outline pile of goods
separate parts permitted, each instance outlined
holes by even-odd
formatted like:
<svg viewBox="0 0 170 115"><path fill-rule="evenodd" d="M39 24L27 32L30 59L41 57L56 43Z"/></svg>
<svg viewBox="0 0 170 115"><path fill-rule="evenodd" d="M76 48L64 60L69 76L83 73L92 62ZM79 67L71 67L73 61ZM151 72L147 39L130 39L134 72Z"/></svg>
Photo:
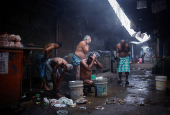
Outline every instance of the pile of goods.
<svg viewBox="0 0 170 115"><path fill-rule="evenodd" d="M18 47L19 48L23 46L20 41L21 41L21 37L19 35L9 34L2 34L4 35L0 35L0 46L9 47Z"/></svg>

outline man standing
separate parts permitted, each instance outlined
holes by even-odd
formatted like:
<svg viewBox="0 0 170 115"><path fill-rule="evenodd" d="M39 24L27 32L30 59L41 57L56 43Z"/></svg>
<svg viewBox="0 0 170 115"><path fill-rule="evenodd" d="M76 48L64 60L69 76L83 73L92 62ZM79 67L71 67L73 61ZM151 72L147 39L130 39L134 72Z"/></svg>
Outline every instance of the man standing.
<svg viewBox="0 0 170 115"><path fill-rule="evenodd" d="M54 96L58 97L56 98L64 97L58 93L59 88L64 77L66 71L67 72L68 72L72 70L73 68L73 66L72 65L67 63L67 61L62 58L57 57L55 58L50 59L46 62L45 66L46 64L46 73L45 80L46 78L48 82L49 79L51 81L52 79L53 85L53 92ZM63 68L62 71L61 76L58 72L59 67L62 68ZM48 76L47 74L48 72Z"/></svg>
<svg viewBox="0 0 170 115"><path fill-rule="evenodd" d="M80 62L81 60L86 58L86 55L89 51L89 45L91 42L91 37L88 35L87 34L84 38L84 40L79 43L76 48L76 50L73 56L72 61L73 65L76 66L77 74L76 75L76 79L79 80L80 78Z"/></svg>
<svg viewBox="0 0 170 115"><path fill-rule="evenodd" d="M53 49L57 49L61 47L62 47L62 42L59 41L55 43L50 43L44 46L44 48L39 52L37 57L36 60L37 68L41 78L41 88L45 87L44 88L45 90L49 90L50 89L46 86L46 82L44 78L45 72L45 63L46 61L50 56Z"/></svg>
<svg viewBox="0 0 170 115"><path fill-rule="evenodd" d="M141 56L142 60L142 63L144 63L144 58L146 53L145 53Z"/></svg>
<svg viewBox="0 0 170 115"><path fill-rule="evenodd" d="M125 72L126 78L126 84L129 84L128 79L128 77L130 70L129 58L128 53L130 49L128 43L127 45L125 40L121 40L121 43L117 44L117 48L116 48L118 60L119 61L118 64L118 70L120 81L119 79L117 83L120 84L121 82L121 78L122 72Z"/></svg>
<svg viewBox="0 0 170 115"><path fill-rule="evenodd" d="M96 55L92 53L91 52L87 59L82 59L80 63L80 80L83 80L83 83L85 87L89 88L89 92L90 90L93 85L93 81L91 79L91 71L93 67L93 65L94 65L101 69L103 68L101 64L101 63L98 62L96 58Z"/></svg>

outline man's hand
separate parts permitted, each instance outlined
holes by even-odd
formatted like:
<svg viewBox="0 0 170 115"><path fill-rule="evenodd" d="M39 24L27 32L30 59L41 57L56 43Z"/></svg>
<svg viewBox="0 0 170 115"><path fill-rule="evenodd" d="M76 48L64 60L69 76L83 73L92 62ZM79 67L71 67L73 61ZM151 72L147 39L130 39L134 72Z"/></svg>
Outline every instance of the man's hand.
<svg viewBox="0 0 170 115"><path fill-rule="evenodd" d="M93 57L92 57L95 62L96 60L96 56L97 55L93 54Z"/></svg>

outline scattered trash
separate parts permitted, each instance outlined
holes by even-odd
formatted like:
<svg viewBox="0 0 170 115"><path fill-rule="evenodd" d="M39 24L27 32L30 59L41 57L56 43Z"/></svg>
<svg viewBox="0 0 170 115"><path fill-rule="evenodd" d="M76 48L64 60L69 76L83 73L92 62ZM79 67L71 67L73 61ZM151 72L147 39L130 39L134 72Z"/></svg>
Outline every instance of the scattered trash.
<svg viewBox="0 0 170 115"><path fill-rule="evenodd" d="M113 98L112 101L111 99L109 103L111 104L115 104L116 102L115 98L114 100Z"/></svg>
<svg viewBox="0 0 170 115"><path fill-rule="evenodd" d="M37 98L38 101L42 100L40 99L42 98Z"/></svg>
<svg viewBox="0 0 170 115"><path fill-rule="evenodd" d="M76 107L76 103L72 103L74 104L69 106L72 107L74 107L72 108Z"/></svg>
<svg viewBox="0 0 170 115"><path fill-rule="evenodd" d="M91 104L91 102L88 102L88 104Z"/></svg>
<svg viewBox="0 0 170 115"><path fill-rule="evenodd" d="M48 105L48 103L44 103L44 105Z"/></svg>
<svg viewBox="0 0 170 115"><path fill-rule="evenodd" d="M87 103L87 100L84 98L79 98L81 99L77 99L76 102L78 104L83 104Z"/></svg>
<svg viewBox="0 0 170 115"><path fill-rule="evenodd" d="M106 99L105 104L115 104L116 102L117 101L113 99L109 101L107 100Z"/></svg>
<svg viewBox="0 0 170 115"><path fill-rule="evenodd" d="M127 102L123 99L117 99L118 102L122 105L123 105Z"/></svg>
<svg viewBox="0 0 170 115"><path fill-rule="evenodd" d="M35 97L40 97L40 94L36 94Z"/></svg>
<svg viewBox="0 0 170 115"><path fill-rule="evenodd" d="M84 99L86 96L83 96Z"/></svg>
<svg viewBox="0 0 170 115"><path fill-rule="evenodd" d="M56 111L56 114L59 115L67 115L68 113L68 111L64 110L60 110Z"/></svg>
<svg viewBox="0 0 170 115"><path fill-rule="evenodd" d="M40 105L40 102L36 102L37 105Z"/></svg>
<svg viewBox="0 0 170 115"><path fill-rule="evenodd" d="M95 109L102 110L105 108L102 106L98 106L96 107L95 108Z"/></svg>
<svg viewBox="0 0 170 115"><path fill-rule="evenodd" d="M59 107L63 106L61 107L65 107L67 105L72 106L73 105L74 106L76 104L73 104L73 100L71 99L65 98L67 97L63 97L59 98L59 100L53 99L49 99L49 101L51 104L51 106ZM63 105L62 106L62 104L63 104Z"/></svg>
<svg viewBox="0 0 170 115"><path fill-rule="evenodd" d="M86 109L86 107L80 107L80 109Z"/></svg>
<svg viewBox="0 0 170 115"><path fill-rule="evenodd" d="M53 106L60 108L66 107L66 104L56 104Z"/></svg>
<svg viewBox="0 0 170 115"><path fill-rule="evenodd" d="M26 96L25 93L22 97L23 98L27 97Z"/></svg>
<svg viewBox="0 0 170 115"><path fill-rule="evenodd" d="M49 103L49 101L46 96L45 98L44 96L43 101L45 103Z"/></svg>

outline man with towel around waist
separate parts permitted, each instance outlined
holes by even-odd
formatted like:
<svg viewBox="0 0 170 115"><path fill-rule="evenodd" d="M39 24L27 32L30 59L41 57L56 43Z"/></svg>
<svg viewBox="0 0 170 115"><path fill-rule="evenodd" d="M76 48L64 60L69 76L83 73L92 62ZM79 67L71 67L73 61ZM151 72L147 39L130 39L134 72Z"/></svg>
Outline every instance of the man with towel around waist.
<svg viewBox="0 0 170 115"><path fill-rule="evenodd" d="M55 43L49 43L45 45L43 49L39 52L36 58L36 62L38 71L41 78L41 88L45 87L43 88L46 90L51 90L46 86L46 82L44 78L45 72L45 63L48 58L50 58L51 53L53 49L57 49L62 47L62 42L58 41Z"/></svg>
<svg viewBox="0 0 170 115"><path fill-rule="evenodd" d="M120 84L121 82L121 78L122 72L125 72L126 78L126 84L129 84L128 80L128 76L130 71L129 56L128 53L130 49L128 43L127 45L125 40L121 40L121 43L117 44L117 48L116 48L118 60L119 61L118 64L118 70L120 81L119 79L117 83Z"/></svg>
<svg viewBox="0 0 170 115"><path fill-rule="evenodd" d="M77 74L76 75L76 79L79 80L80 80L80 62L81 60L86 58L86 55L89 51L89 45L91 42L91 37L88 35L87 34L84 38L84 40L79 43L76 48L76 50L72 58L72 62L75 67L76 65Z"/></svg>

